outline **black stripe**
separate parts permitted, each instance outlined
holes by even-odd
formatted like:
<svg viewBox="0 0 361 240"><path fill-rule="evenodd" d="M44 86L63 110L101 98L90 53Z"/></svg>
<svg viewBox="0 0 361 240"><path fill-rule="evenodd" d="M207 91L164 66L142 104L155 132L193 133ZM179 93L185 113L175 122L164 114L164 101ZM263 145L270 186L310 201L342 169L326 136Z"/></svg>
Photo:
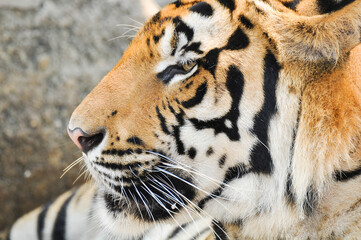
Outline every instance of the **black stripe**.
<svg viewBox="0 0 361 240"><path fill-rule="evenodd" d="M272 172L273 166L272 158L268 149L268 132L270 121L272 117L277 111L276 100L276 88L279 76L280 66L277 61L274 55L270 52L268 52L265 57L264 84L263 88L265 97L264 98L264 102L261 110L255 118L253 132L259 140L253 148L251 155L251 160L252 170L255 172L268 174Z"/></svg>
<svg viewBox="0 0 361 240"><path fill-rule="evenodd" d="M228 240L229 238L227 237L226 230L223 225L222 223L218 222L213 222L213 227L215 238L217 240Z"/></svg>
<svg viewBox="0 0 361 240"><path fill-rule="evenodd" d="M158 13L153 16L150 21L153 25L154 24L160 20L161 14L159 11Z"/></svg>
<svg viewBox="0 0 361 240"><path fill-rule="evenodd" d="M128 144L129 143L140 146L144 146L144 144L143 140L136 136L133 136L127 139Z"/></svg>
<svg viewBox="0 0 361 240"><path fill-rule="evenodd" d="M218 62L219 55L222 49L216 48L211 50L206 54L206 56L202 58L202 60L201 64L204 68L204 69L209 71L213 76L214 77L215 77L215 73Z"/></svg>
<svg viewBox="0 0 361 240"><path fill-rule="evenodd" d="M356 0L343 0L339 1L333 0L317 0L318 9L320 14L324 14L333 12L337 11L354 2Z"/></svg>
<svg viewBox="0 0 361 240"><path fill-rule="evenodd" d="M203 54L203 51L201 50L200 49L201 42L194 42L189 45L190 46L186 45L185 47L183 47L186 52L192 51L199 54Z"/></svg>
<svg viewBox="0 0 361 240"><path fill-rule="evenodd" d="M161 128L164 133L169 135L170 133L170 132L167 127L165 118L164 117L160 112L159 108L158 107L157 105L156 109L157 115L159 119L161 124Z"/></svg>
<svg viewBox="0 0 361 240"><path fill-rule="evenodd" d="M294 205L296 201L293 186L293 181L291 171L292 173L292 166L294 153L295 147L296 138L298 130L300 118L301 116L301 109L300 106L297 114L297 118L295 126L293 132L291 147L290 151L291 153L291 159L289 164L287 178L285 194L287 200L290 205Z"/></svg>
<svg viewBox="0 0 361 240"><path fill-rule="evenodd" d="M249 44L249 39L247 35L245 34L241 28L237 28L235 32L233 33L229 39L227 44L225 47L225 49L233 50L237 50L246 48Z"/></svg>
<svg viewBox="0 0 361 240"><path fill-rule="evenodd" d="M106 208L114 215L121 213L123 209L127 206L125 199L114 198L112 194L104 194L104 199Z"/></svg>
<svg viewBox="0 0 361 240"><path fill-rule="evenodd" d="M246 28L251 29L254 27L253 23L246 17L244 15L240 15L239 18L239 20Z"/></svg>
<svg viewBox="0 0 361 240"><path fill-rule="evenodd" d="M120 182L122 182L125 184L137 183L141 184L140 183L139 177L115 177L115 178L111 176L108 174L101 172L99 170L95 170L104 177L104 181L108 183L110 186L110 184L115 185ZM133 174L138 174L139 171L135 169L134 171L133 169L131 170L135 173ZM128 170L129 172L130 168L129 168L125 170ZM149 162L148 163L149 165Z"/></svg>
<svg viewBox="0 0 361 240"><path fill-rule="evenodd" d="M184 144L180 138L180 126L181 128L184 124L184 111L181 109L179 109L180 112L178 113L176 112L169 102L168 103L168 107L172 114L176 117L177 121L177 125L173 125L172 127L173 131L172 130L172 135L175 139L176 143L177 151L180 155L184 155L185 153L185 149Z"/></svg>
<svg viewBox="0 0 361 240"><path fill-rule="evenodd" d="M186 84L185 88L187 89L191 88L189 87L192 86L194 82L192 81L190 81L190 82ZM177 100L179 101L180 100L176 99Z"/></svg>
<svg viewBox="0 0 361 240"><path fill-rule="evenodd" d="M74 196L76 192L76 189L68 198L63 204L61 208L58 213L54 226L52 234L52 240L65 240L66 232L66 224L67 208L71 200Z"/></svg>
<svg viewBox="0 0 361 240"><path fill-rule="evenodd" d="M165 32L164 28L161 33L162 34L156 35L153 36L153 39L154 41L156 45L163 36L164 36Z"/></svg>
<svg viewBox="0 0 361 240"><path fill-rule="evenodd" d="M241 163L233 167L231 167L227 170L223 183L226 184L236 179L242 178L242 177L250 172L246 165L243 163Z"/></svg>
<svg viewBox="0 0 361 240"><path fill-rule="evenodd" d="M219 159L218 164L219 164L219 168L222 168L225 164L226 158L227 160L227 155L221 155L223 156Z"/></svg>
<svg viewBox="0 0 361 240"><path fill-rule="evenodd" d="M186 108L191 108L201 103L203 99L207 92L207 82L205 82L197 88L196 93L194 97L186 101L184 101L182 102L182 106Z"/></svg>
<svg viewBox="0 0 361 240"><path fill-rule="evenodd" d="M180 1L182 0L177 0L172 3L170 4L174 4L177 8L183 5L184 4Z"/></svg>
<svg viewBox="0 0 361 240"><path fill-rule="evenodd" d="M166 239L170 240L172 238L176 236L180 231L186 227L189 223L184 223L186 224L183 224L172 231L172 232Z"/></svg>
<svg viewBox="0 0 361 240"><path fill-rule="evenodd" d="M302 0L293 0L295 1L288 2L284 2L283 4L284 6L293 10L296 10L297 6L300 2Z"/></svg>
<svg viewBox="0 0 361 240"><path fill-rule="evenodd" d="M140 162L135 162L127 164L116 163L102 162L94 162L95 164L103 167L112 169L113 170L126 170L130 168L138 168L140 167L138 166L143 164Z"/></svg>
<svg viewBox="0 0 361 240"><path fill-rule="evenodd" d="M335 172L334 177L335 180L337 181L341 181L341 182L350 180L361 175L361 165L359 168L351 171L339 171Z"/></svg>
<svg viewBox="0 0 361 240"><path fill-rule="evenodd" d="M191 147L188 151L187 153L190 158L193 159L194 159L197 154L197 150L193 147Z"/></svg>
<svg viewBox="0 0 361 240"><path fill-rule="evenodd" d="M185 148L183 143L181 139L180 138L180 127L178 126L173 126L173 135L175 139L176 143L177 150L178 154L183 155L185 154Z"/></svg>
<svg viewBox="0 0 361 240"><path fill-rule="evenodd" d="M171 112L176 118L179 126L183 126L184 124L184 112L180 107L179 112L178 114L170 104L168 101L168 107Z"/></svg>
<svg viewBox="0 0 361 240"><path fill-rule="evenodd" d="M310 216L315 208L317 203L318 196L316 190L312 184L308 187L305 199L303 205L303 209L306 216Z"/></svg>
<svg viewBox="0 0 361 240"><path fill-rule="evenodd" d="M286 189L285 192L286 197L287 201L290 205L294 205L296 200L295 199L295 195L293 190L292 181L293 183L292 178L290 171L287 175Z"/></svg>
<svg viewBox="0 0 361 240"><path fill-rule="evenodd" d="M116 155L120 156L129 155L133 154L135 152L139 154L140 153L142 152L138 152L139 150L142 151L141 149L130 149L130 148L126 150L122 150L116 149L112 148L114 149L109 149L102 151L102 154L109 155Z"/></svg>
<svg viewBox="0 0 361 240"><path fill-rule="evenodd" d="M208 3L204 2L200 2L194 5L190 8L189 9L190 11L195 12L205 17L209 17L213 15L213 8Z"/></svg>
<svg viewBox="0 0 361 240"><path fill-rule="evenodd" d="M226 128L231 132L225 131L230 139L234 141L236 141L240 139L240 137L238 127L238 120L240 116L239 106L243 94L244 82L244 78L243 74L237 66L231 65L228 70L227 75L226 86L228 91L229 91L232 101L231 108L230 110L225 117L225 119L227 119L231 121L232 125L230 129Z"/></svg>
<svg viewBox="0 0 361 240"><path fill-rule="evenodd" d="M213 197L215 196L219 196L221 195L223 190L220 188L218 188L218 189L212 192L211 195L208 196L200 200L198 204L197 204L200 209L204 209L206 203L215 198Z"/></svg>
<svg viewBox="0 0 361 240"><path fill-rule="evenodd" d="M198 204L198 206L202 209L203 209L206 203L211 200L218 196L221 196L222 193L228 183L236 179L239 179L251 172L250 171L244 163L241 163L237 165L229 168L228 169L224 179L222 185L208 196L202 199Z"/></svg>
<svg viewBox="0 0 361 240"><path fill-rule="evenodd" d="M189 42L190 41L193 39L194 33L193 29L190 27L179 18L181 17L177 17L173 19L173 23L175 24L175 32L179 33L181 32L185 34Z"/></svg>
<svg viewBox="0 0 361 240"><path fill-rule="evenodd" d="M189 240L197 240L198 236L199 238L200 236L208 231L210 231L212 230L208 227L205 228L199 232Z"/></svg>
<svg viewBox="0 0 361 240"><path fill-rule="evenodd" d="M38 238L39 240L43 240L43 232L45 220L46 215L49 207L52 203L51 201L50 203L46 204L43 208L41 212L38 217L37 224L37 232Z"/></svg>
<svg viewBox="0 0 361 240"><path fill-rule="evenodd" d="M213 129L216 135L220 133L225 133L231 141L238 141L240 138L240 136L237 122L240 115L239 106L243 92L244 82L244 78L242 73L235 65L231 65L227 73L227 80L226 85L232 99L231 107L225 116L215 119L207 121L201 121L197 119L190 119L190 121L198 131L199 130L210 128ZM231 127L227 126L224 121L231 121Z"/></svg>
<svg viewBox="0 0 361 240"><path fill-rule="evenodd" d="M230 10L232 13L235 9L235 5L234 0L218 0L219 3Z"/></svg>
<svg viewBox="0 0 361 240"><path fill-rule="evenodd" d="M206 156L209 156L213 154L214 152L213 148L211 147L210 146L206 152Z"/></svg>

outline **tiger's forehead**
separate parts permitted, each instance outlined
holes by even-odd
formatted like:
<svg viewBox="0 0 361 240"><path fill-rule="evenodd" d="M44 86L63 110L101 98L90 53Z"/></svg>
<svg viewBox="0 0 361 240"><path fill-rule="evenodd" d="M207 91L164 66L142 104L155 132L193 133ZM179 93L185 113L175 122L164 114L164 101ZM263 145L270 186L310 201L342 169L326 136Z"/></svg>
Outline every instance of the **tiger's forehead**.
<svg viewBox="0 0 361 240"><path fill-rule="evenodd" d="M153 35L157 33L161 33L164 28L174 24L179 25L176 31L182 31L187 34L190 33L181 23L183 21L194 29L197 29L197 33L203 30L211 31L209 29L215 30L227 24L227 22L231 21L232 14L230 14L230 10L218 1L211 0L199 1L186 1L177 1L166 6L148 21L140 33L147 35ZM214 24L218 22L218 26ZM186 36L190 37L192 36L188 35Z"/></svg>
<svg viewBox="0 0 361 240"><path fill-rule="evenodd" d="M221 46L227 42L227 36L237 27L237 23L232 23L232 16L229 9L217 1L178 1L168 5L165 7L146 23L143 29L139 34L142 39L146 38L147 45L151 47L156 45L163 58L171 55L175 55L175 50L180 46L193 42L198 42L202 44L202 50L209 50L217 46Z"/></svg>

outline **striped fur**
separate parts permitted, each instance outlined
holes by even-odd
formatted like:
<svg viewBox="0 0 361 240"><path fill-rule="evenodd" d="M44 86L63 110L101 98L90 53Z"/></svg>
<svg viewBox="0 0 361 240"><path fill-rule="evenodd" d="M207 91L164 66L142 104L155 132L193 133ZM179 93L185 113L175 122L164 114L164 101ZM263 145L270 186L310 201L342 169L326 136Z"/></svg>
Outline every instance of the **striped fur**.
<svg viewBox="0 0 361 240"><path fill-rule="evenodd" d="M88 183L77 189L74 189L61 195L53 202L34 210L17 221L12 227L9 234L8 239L35 239L44 240L48 239L57 240L63 240L111 239L119 239L123 240L138 239L157 239L161 240L170 239L174 240L179 239L204 239L212 233L211 228L212 224L211 220L206 218L197 220L192 224L184 224L181 226L174 226L167 224L161 225L149 231L140 234L135 231L135 235L123 236L118 236L99 228L99 222L105 206L104 199L101 195L102 191L95 186L94 183Z"/></svg>
<svg viewBox="0 0 361 240"><path fill-rule="evenodd" d="M357 46L361 40L361 0L299 0L266 1L256 0L181 0L168 5L145 24L117 65L82 102L74 112L69 123L70 132L80 130L90 136L102 136L96 144L89 144L83 154L94 183L66 193L50 204L38 209L18 220L10 230L10 239L65 239L200 239L357 239L361 234L361 193L360 188L361 160L361 45Z"/></svg>

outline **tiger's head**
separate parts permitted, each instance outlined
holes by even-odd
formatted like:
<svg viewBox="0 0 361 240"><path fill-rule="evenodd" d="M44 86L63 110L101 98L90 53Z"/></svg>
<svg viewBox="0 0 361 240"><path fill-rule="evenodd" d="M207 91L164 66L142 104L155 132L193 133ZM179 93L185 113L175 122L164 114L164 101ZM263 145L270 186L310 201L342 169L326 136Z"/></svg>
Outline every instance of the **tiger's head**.
<svg viewBox="0 0 361 240"><path fill-rule="evenodd" d="M342 146L335 146L346 156L354 138L353 129L340 136L323 135L319 130L327 130L327 123L312 112L320 99L312 99L313 93L326 94L324 88L310 86L328 77L345 64L350 49L360 42L360 21L361 3L355 3L352 7L347 6L334 13L310 17L302 16L272 1L268 2L247 0L181 0L168 5L147 22L134 39L120 61L82 102L73 113L68 128L69 135L83 153L88 170L104 191L101 197L107 206L106 214L113 214L115 219L122 214L130 215L144 224L176 220L182 223L200 215L206 215L221 221L237 222L258 217L265 219L269 213L275 218L288 217L294 213L307 214L314 208L324 183L331 181L335 169L342 167L343 161L326 148L330 136L339 137L338 141L345 141ZM347 109L354 111L355 105L353 101ZM348 118L353 123L357 121L352 116ZM312 123L318 128L310 131ZM332 160L324 161L326 155ZM275 213L284 211L282 216Z"/></svg>

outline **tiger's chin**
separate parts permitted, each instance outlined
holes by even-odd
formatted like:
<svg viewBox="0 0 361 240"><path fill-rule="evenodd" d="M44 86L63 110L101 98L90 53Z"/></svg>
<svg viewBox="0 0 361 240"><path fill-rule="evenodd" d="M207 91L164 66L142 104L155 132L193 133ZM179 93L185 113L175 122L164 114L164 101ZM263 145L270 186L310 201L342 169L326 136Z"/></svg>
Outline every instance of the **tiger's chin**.
<svg viewBox="0 0 361 240"><path fill-rule="evenodd" d="M155 222L166 222L175 218L188 220L195 213L193 201L197 194L197 190L192 178L187 172L177 169L171 169L162 163L158 163L150 167L153 171L147 171L125 170L119 171L118 175L111 175L97 167L94 163L89 163L89 169L94 179L101 185L104 190L104 199L108 211L114 215L125 214L129 214L133 216L138 220L150 223Z"/></svg>

